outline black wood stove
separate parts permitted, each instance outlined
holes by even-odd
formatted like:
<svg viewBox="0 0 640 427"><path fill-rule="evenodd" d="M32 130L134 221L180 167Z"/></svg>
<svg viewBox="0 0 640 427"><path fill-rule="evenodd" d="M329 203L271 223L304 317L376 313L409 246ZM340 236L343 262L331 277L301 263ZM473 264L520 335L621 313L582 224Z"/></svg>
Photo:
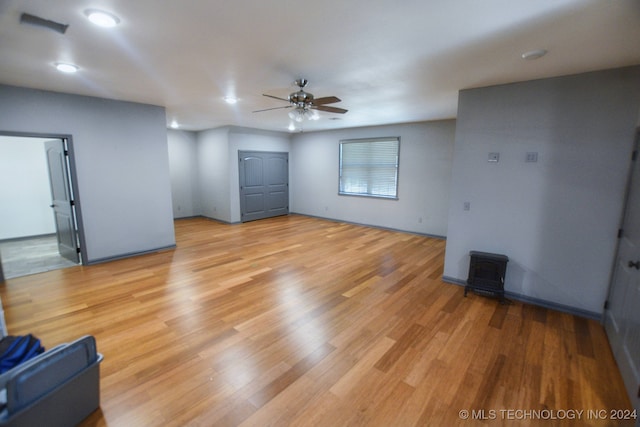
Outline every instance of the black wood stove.
<svg viewBox="0 0 640 427"><path fill-rule="evenodd" d="M487 294L499 297L501 304L505 304L504 291L504 283L506 271L506 267L509 260L507 256L501 254L497 254L474 251L469 252L470 260L469 272L464 294L466 298L468 290L472 290L480 294Z"/></svg>

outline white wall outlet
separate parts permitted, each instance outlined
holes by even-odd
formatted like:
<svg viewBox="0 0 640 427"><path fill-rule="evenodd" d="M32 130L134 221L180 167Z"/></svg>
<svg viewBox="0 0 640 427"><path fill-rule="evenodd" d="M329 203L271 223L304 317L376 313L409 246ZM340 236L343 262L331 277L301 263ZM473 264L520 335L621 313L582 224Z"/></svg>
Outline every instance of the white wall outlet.
<svg viewBox="0 0 640 427"><path fill-rule="evenodd" d="M526 155L526 162L537 162L538 160L538 153L536 152L527 152Z"/></svg>
<svg viewBox="0 0 640 427"><path fill-rule="evenodd" d="M470 211L470 202L466 201L468 202L464 202L463 207L465 212L466 211Z"/></svg>
<svg viewBox="0 0 640 427"><path fill-rule="evenodd" d="M495 152L492 152L488 154L488 162L499 162L499 153Z"/></svg>

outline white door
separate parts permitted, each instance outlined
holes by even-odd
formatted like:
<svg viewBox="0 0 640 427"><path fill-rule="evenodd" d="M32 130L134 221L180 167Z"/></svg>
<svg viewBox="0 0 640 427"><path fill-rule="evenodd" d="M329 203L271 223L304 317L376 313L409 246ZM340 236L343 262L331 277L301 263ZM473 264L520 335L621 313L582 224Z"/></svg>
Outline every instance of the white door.
<svg viewBox="0 0 640 427"><path fill-rule="evenodd" d="M631 401L640 416L640 168L636 159L640 143L640 128L636 133L634 159L630 176L626 208L616 262L613 279L605 312L605 326L610 343L622 375Z"/></svg>

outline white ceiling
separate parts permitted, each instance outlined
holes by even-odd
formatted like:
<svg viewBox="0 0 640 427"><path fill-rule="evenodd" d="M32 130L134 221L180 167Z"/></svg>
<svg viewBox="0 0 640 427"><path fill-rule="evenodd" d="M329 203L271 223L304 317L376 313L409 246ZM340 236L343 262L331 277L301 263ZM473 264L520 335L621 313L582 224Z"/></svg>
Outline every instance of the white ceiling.
<svg viewBox="0 0 640 427"><path fill-rule="evenodd" d="M457 93L461 89L640 64L640 0L172 0L0 0L0 83L166 106L168 123L175 119L183 129L198 130L230 125L285 131L290 122L287 108L252 114L253 110L282 106L286 103L262 96L263 93L285 98L296 89L292 82L300 76L311 81L306 89L317 97L336 95L343 101L332 105L350 110L345 114L321 113L321 120L303 123L305 131L451 118L456 117ZM85 9L96 8L114 13L121 19L120 25L110 29L96 27L85 18ZM70 25L64 35L46 29L18 23L22 12ZM61 74L52 65L59 60L77 64L81 70L74 75ZM550 52L542 58L531 62L520 58L522 52L543 48ZM226 94L240 98L236 105L227 105L223 99Z"/></svg>

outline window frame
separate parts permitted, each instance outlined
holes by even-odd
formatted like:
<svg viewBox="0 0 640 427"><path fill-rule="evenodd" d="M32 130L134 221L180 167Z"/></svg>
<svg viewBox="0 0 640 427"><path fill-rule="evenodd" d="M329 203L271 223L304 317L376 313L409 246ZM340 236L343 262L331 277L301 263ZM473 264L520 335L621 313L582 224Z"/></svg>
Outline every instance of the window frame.
<svg viewBox="0 0 640 427"><path fill-rule="evenodd" d="M401 138L398 136L392 136L388 137L363 138L353 139L345 139L339 141L339 147L338 182L338 196L344 196L361 197L390 200L399 200L399 182L400 158ZM368 193L346 192L342 190L343 172L343 144L358 143L368 143L383 142L382 141L397 142L397 148L395 170L395 195L372 194Z"/></svg>

